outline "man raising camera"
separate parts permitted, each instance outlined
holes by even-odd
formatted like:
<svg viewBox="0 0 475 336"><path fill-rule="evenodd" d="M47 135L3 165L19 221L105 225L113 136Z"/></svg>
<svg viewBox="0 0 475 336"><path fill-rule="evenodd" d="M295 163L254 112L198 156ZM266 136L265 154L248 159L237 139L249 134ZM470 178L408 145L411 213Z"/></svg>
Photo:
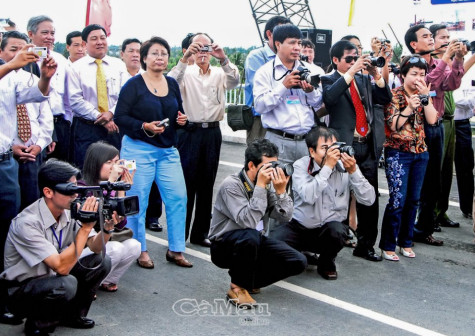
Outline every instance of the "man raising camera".
<svg viewBox="0 0 475 336"><path fill-rule="evenodd" d="M209 235L211 242L211 261L219 267L228 269L231 280L230 288L227 294L228 299L233 305L249 308L255 305L256 301L247 292L256 293L256 289L266 286L293 275L301 273L307 265L305 256L282 242L265 236L268 226L269 217L282 221L290 221L292 214L292 198L285 192L289 179L280 167L276 166L277 157L279 152L277 146L266 139L257 139L249 144L245 152L245 166L240 173L229 176L224 180L217 195Z"/></svg>
<svg viewBox="0 0 475 336"><path fill-rule="evenodd" d="M282 225L276 229L274 238L285 242L299 251L309 251L319 254L317 273L327 280L337 280L337 273L335 263L335 258L344 245L347 238L347 230L342 221L346 220L348 213L350 191L354 192L357 202L369 206L375 202L375 190L362 174L356 163L353 148L337 141L337 131L321 126L311 130L306 137L306 142L310 156L303 157L295 162L293 178L294 206L293 218L290 222Z"/></svg>
<svg viewBox="0 0 475 336"><path fill-rule="evenodd" d="M46 335L54 330L59 323L74 328L92 328L95 323L86 317L98 286L110 271L111 266L109 257L102 258L98 253L102 251L103 241L108 241L110 236L106 231L113 228L113 222L108 220L104 226L105 231L98 234L93 230L94 223L80 223L70 217L70 206L78 195L58 191L58 185L70 182L75 183L79 170L65 162L50 158L40 169L38 175L40 191L43 196L24 210L12 221L5 246L5 271L0 275L2 288L8 287L8 309L19 318L26 317L25 330L26 335ZM97 212L98 204L95 197L88 197L80 209L86 212ZM94 253L77 261L78 257L87 245Z"/></svg>

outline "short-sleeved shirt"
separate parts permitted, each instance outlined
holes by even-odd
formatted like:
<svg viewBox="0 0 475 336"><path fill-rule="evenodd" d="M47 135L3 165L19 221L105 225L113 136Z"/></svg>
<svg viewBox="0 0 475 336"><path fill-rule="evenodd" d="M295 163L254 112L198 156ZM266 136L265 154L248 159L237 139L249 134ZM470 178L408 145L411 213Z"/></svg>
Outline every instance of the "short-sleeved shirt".
<svg viewBox="0 0 475 336"><path fill-rule="evenodd" d="M1 279L21 281L34 277L49 275L55 275L55 272L43 262L49 256L60 253L65 249L73 242L80 227L76 220L70 220L70 210L64 210L57 222L46 203L43 197L35 202L21 212L17 217L12 220L6 242L5 247L4 271L0 276ZM96 235L95 231L91 230L90 236Z"/></svg>
<svg viewBox="0 0 475 336"><path fill-rule="evenodd" d="M427 147L425 141L424 121L425 119L424 110L422 105L415 109L413 114L408 118L402 117L407 120L403 125L401 130L394 131L390 129L395 117L405 109L408 105L403 86L397 88L392 90L393 96L391 103L385 107L385 128L386 140L383 146L406 152L419 153L427 151Z"/></svg>

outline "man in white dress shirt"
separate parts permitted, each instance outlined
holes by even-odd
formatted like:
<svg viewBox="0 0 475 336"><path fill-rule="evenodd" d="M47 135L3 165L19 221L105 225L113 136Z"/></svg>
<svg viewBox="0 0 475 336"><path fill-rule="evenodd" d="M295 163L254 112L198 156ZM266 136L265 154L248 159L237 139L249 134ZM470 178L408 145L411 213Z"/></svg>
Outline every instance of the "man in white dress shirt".
<svg viewBox="0 0 475 336"><path fill-rule="evenodd" d="M79 31L74 31L69 33L66 37L66 48L69 54L68 60L69 64L71 64L78 60L86 55L85 48L85 44L83 40L82 41L81 32Z"/></svg>
<svg viewBox="0 0 475 336"><path fill-rule="evenodd" d="M50 90L49 83L56 69L56 62L49 56L41 65L41 76L37 85L27 86L17 78L16 70L21 68L31 62L35 62L38 58L33 52L28 52L28 48L33 45L26 45L11 61L0 66L0 184L2 187L0 189L0 260L3 260L5 240L8 232L11 220L17 215L20 205L20 199L18 179L18 166L17 161L13 159L12 145L17 133L17 110L16 105L31 102L40 102L46 100ZM5 323L22 323L22 320L17 319L6 311L4 305L4 292L0 291L0 322ZM0 270L3 270L3 263L0 263Z"/></svg>
<svg viewBox="0 0 475 336"><path fill-rule="evenodd" d="M73 144L73 161L76 166L82 168L86 151L89 145L103 139L120 150L121 138L118 127L113 120L113 116L122 84L121 79L124 68L123 62L116 58L107 55L108 45L105 28L95 23L84 28L82 32L82 38L86 45L87 55L72 64L69 79L69 98L74 117L72 134ZM104 95L98 94L98 87ZM97 78L101 79L98 84Z"/></svg>
<svg viewBox="0 0 475 336"><path fill-rule="evenodd" d="M54 157L68 162L70 158L70 130L72 115L68 100L67 89L67 82L69 66L64 56L54 51L55 33L55 28L52 19L47 16L41 15L30 18L27 24L27 28L28 36L33 44L38 47L44 47L48 48L49 55L57 62L57 71L51 81L52 92L50 93L49 104L53 115L54 125L53 143L49 145L47 151L50 157Z"/></svg>

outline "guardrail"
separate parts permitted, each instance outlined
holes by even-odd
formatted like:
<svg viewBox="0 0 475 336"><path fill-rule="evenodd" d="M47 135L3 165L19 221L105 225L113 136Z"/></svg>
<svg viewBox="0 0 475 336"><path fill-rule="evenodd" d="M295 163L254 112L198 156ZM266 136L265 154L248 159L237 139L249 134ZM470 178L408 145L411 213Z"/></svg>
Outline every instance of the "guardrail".
<svg viewBox="0 0 475 336"><path fill-rule="evenodd" d="M234 104L245 104L244 91L244 86L245 85L241 84L236 87L236 88L229 90L226 91L226 101L225 105ZM238 96L239 88L242 87L239 97Z"/></svg>

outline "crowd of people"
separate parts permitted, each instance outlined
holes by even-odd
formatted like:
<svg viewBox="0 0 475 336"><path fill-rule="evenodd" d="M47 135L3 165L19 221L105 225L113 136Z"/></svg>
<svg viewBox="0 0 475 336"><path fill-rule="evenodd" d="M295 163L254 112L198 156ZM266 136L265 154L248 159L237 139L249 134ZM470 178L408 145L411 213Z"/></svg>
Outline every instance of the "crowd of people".
<svg viewBox="0 0 475 336"><path fill-rule="evenodd" d="M444 243L432 235L443 227L459 227L447 214L452 171L455 162L461 210L465 218L473 218L473 156L470 122L475 106L475 88L468 73L475 61L464 43L451 38L445 25L414 25L405 33L405 43L411 54L403 56L398 66L392 64L393 50L389 40L371 39L372 54L364 53L359 37L348 34L330 48L331 67L325 71L313 62L315 47L287 17L275 16L265 23L266 45L250 52L245 61L245 102L252 107L254 122L248 131L243 170L224 179L213 206L213 190L219 164L222 136L219 124L225 114L225 93L242 82L237 66L230 61L222 47L204 32L188 34L182 42L182 57L174 68L169 70L170 45L164 38L155 36L144 42L134 38L124 40L120 59L109 56L106 29L94 23L66 36L68 59L54 51L55 29L53 20L46 16L31 17L24 33L14 30L2 34L0 49L0 107L0 223L0 293L1 323L22 324L25 317L26 335L46 335L61 324L75 328L92 328L95 321L86 317L97 289L115 293L120 279L135 260L138 266L149 270L155 266L147 249L146 230L161 231L162 202L165 206L168 247L165 260L189 269L194 265L184 257L185 241L210 248L211 260L217 267L229 269L230 285L227 295L230 304L251 309L257 304L250 294L259 293L261 288L304 271L311 264L325 280L337 280L336 258L343 246L354 247L353 255L371 261L399 261L399 255L415 259L414 241L440 247ZM383 152L390 197L381 223L380 254L375 249L379 226L378 165ZM117 209L106 214L100 199L135 197L139 207L126 216ZM307 69L316 82L301 77L302 69ZM91 188L105 183L122 188ZM219 67L209 64L212 57L219 61ZM88 189L79 203L77 196ZM354 233L357 243L350 242Z"/></svg>

